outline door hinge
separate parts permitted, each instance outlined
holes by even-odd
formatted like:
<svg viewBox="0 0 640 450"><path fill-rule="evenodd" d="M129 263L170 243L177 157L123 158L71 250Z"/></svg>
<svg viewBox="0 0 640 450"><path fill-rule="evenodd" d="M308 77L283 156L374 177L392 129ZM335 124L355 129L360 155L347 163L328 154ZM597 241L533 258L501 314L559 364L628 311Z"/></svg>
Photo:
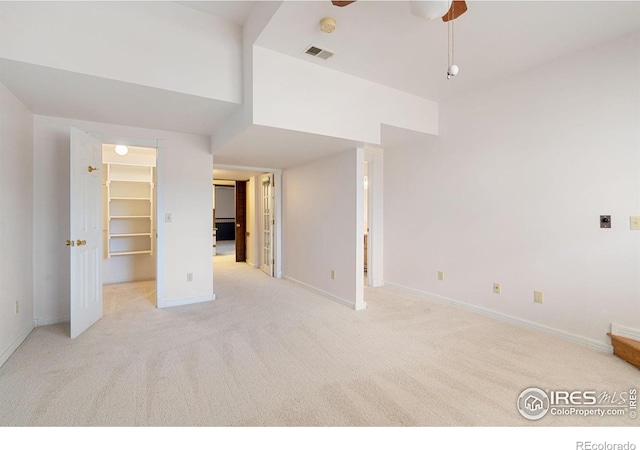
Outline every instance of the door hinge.
<svg viewBox="0 0 640 450"><path fill-rule="evenodd" d="M272 265L275 265L275 259L272 259Z"/></svg>
<svg viewBox="0 0 640 450"><path fill-rule="evenodd" d="M272 225L275 225L275 221L276 220L272 219Z"/></svg>

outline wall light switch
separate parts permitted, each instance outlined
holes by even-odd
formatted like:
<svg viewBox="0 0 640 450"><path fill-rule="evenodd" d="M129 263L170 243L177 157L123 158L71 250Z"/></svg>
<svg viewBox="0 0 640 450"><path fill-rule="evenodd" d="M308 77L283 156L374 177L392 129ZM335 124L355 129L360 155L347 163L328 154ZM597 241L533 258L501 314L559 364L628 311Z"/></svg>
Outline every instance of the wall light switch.
<svg viewBox="0 0 640 450"><path fill-rule="evenodd" d="M600 228L611 228L611 216L609 215L601 215L600 218Z"/></svg>
<svg viewBox="0 0 640 450"><path fill-rule="evenodd" d="M501 284L499 283L493 283L493 292L496 294L500 294L501 292Z"/></svg>
<svg viewBox="0 0 640 450"><path fill-rule="evenodd" d="M165 216L165 223L171 223L172 221L172 214L170 213L166 213Z"/></svg>
<svg viewBox="0 0 640 450"><path fill-rule="evenodd" d="M630 229L633 230L640 230L640 216L631 216L630 219Z"/></svg>
<svg viewBox="0 0 640 450"><path fill-rule="evenodd" d="M444 279L444 272L442 271L438 271L438 280L443 281Z"/></svg>

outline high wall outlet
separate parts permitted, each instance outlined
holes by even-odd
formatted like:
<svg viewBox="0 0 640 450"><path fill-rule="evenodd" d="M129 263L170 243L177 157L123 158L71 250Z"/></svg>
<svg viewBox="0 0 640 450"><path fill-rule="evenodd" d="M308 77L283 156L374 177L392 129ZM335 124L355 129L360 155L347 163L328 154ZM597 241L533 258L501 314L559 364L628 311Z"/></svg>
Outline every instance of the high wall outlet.
<svg viewBox="0 0 640 450"><path fill-rule="evenodd" d="M192 282L193 280L193 273L187 273L187 282Z"/></svg>
<svg viewBox="0 0 640 450"><path fill-rule="evenodd" d="M500 283L493 283L493 292L496 294L500 294L501 292L501 287Z"/></svg>
<svg viewBox="0 0 640 450"><path fill-rule="evenodd" d="M442 271L438 271L438 280L443 281L444 279L444 272Z"/></svg>
<svg viewBox="0 0 640 450"><path fill-rule="evenodd" d="M542 304L544 300L544 295L542 291L534 291L534 302Z"/></svg>

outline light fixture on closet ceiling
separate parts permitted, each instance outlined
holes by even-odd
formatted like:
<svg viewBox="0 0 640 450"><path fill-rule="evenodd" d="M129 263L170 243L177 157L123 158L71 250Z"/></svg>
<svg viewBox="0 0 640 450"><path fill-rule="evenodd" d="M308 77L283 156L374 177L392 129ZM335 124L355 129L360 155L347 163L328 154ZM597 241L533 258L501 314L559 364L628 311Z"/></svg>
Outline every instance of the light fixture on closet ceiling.
<svg viewBox="0 0 640 450"><path fill-rule="evenodd" d="M128 147L124 145L116 145L115 150L115 152L119 155L123 156L128 154Z"/></svg>

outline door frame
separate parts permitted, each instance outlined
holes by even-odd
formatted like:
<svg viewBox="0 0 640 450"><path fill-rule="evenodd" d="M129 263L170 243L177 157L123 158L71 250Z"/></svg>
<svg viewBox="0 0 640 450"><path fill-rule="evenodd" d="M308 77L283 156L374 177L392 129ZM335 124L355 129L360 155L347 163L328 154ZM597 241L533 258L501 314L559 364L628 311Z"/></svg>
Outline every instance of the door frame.
<svg viewBox="0 0 640 450"><path fill-rule="evenodd" d="M95 133L89 133L104 144L121 145L152 148L156 148L156 170L155 189L156 199L155 203L156 211L155 221L156 229L156 244L154 249L156 257L156 308L160 308L161 301L165 296L165 272L164 267L165 249L164 192L164 160L166 153L166 140L162 139L147 139L135 138ZM104 247L104 240L100 243Z"/></svg>
<svg viewBox="0 0 640 450"><path fill-rule="evenodd" d="M260 218L257 223L264 225L265 221L265 197L264 193L265 179L268 181L268 198L270 203L269 216L269 220L266 222L271 222L269 229L269 246L270 260L265 262L263 257L261 260L261 264L259 264L260 269L272 277L274 276L274 266L272 261L274 260L274 226L272 226L275 220L274 216L275 204L275 191L274 187L275 181L274 173L265 173L260 176L260 186L256 191L261 193L258 197L261 199L260 206ZM260 238L260 242L258 245L262 256L264 256L265 244L265 230L263 227L259 234Z"/></svg>
<svg viewBox="0 0 640 450"><path fill-rule="evenodd" d="M373 287L380 287L384 285L383 270L383 203L383 156L384 152L382 148L375 148L365 147L364 152L364 159L368 164L368 225L369 229L368 233L367 250L367 285ZM363 252L360 256L360 260L364 260L364 248ZM359 185L363 187L362 179ZM364 163L362 169L364 172Z"/></svg>
<svg viewBox="0 0 640 450"><path fill-rule="evenodd" d="M282 278L282 200L282 169L259 167L216 164L214 155L213 169L239 170L244 171L259 172L258 178L261 174L272 173L274 181L275 209L274 216L276 224L275 225L273 239L273 254L275 258L275 264L273 272L275 278ZM260 254L260 245L261 239L256 239L254 246L254 254ZM259 220L259 214L255 214L262 208L258 208L258 202L255 202L255 210L253 216L255 222ZM256 261L257 268L261 267L260 261ZM255 183L254 192L259 185L261 183ZM248 225L248 229L253 227Z"/></svg>

